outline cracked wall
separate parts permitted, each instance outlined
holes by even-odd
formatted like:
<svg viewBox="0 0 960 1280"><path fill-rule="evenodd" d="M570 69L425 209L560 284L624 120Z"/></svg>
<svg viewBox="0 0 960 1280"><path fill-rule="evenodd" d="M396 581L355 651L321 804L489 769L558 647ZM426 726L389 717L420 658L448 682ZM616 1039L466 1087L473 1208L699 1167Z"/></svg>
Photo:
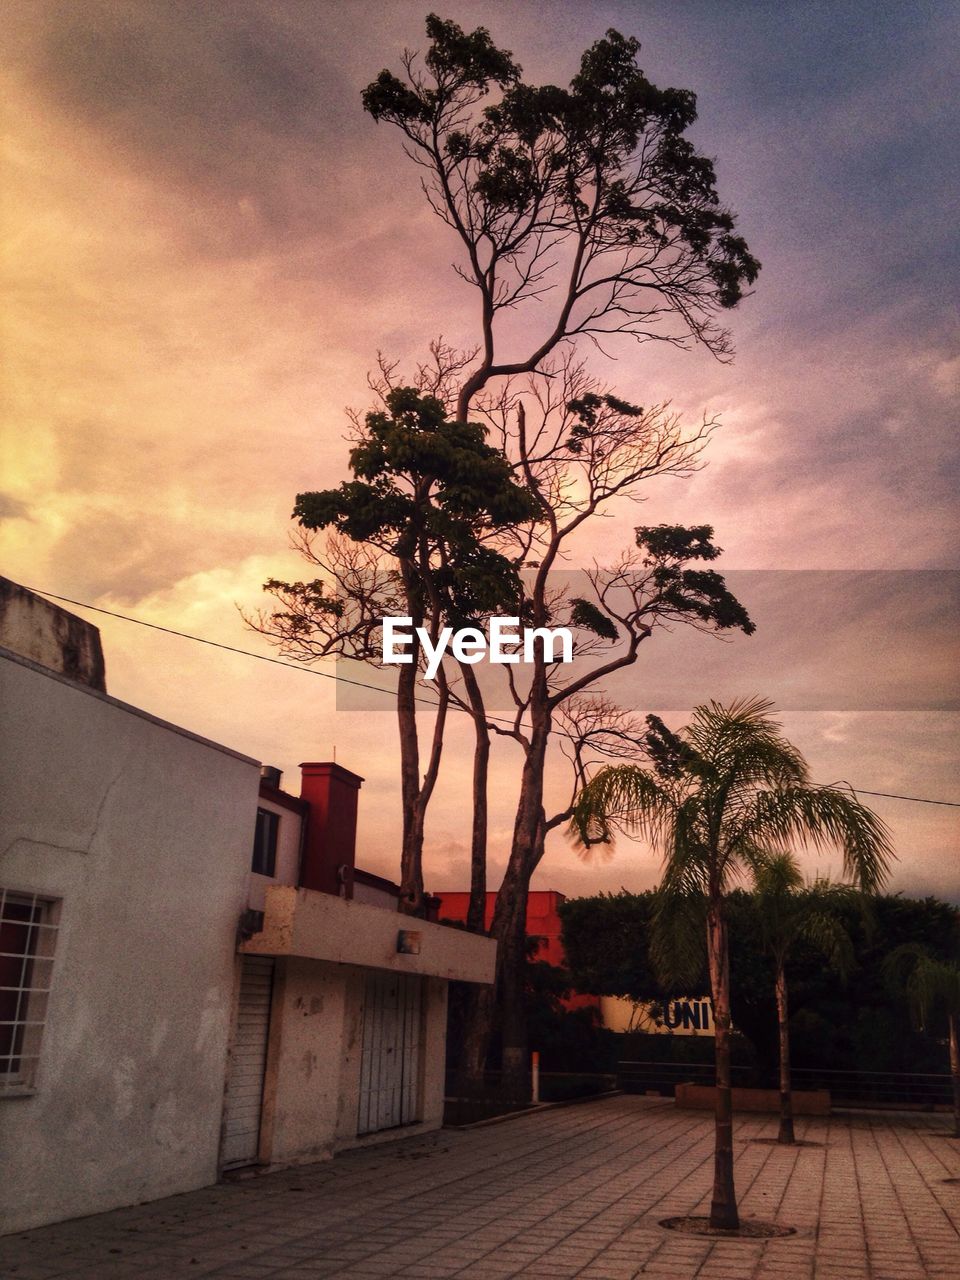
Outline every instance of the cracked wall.
<svg viewBox="0 0 960 1280"><path fill-rule="evenodd" d="M258 764L21 662L0 657L0 884L61 900L60 928L35 1090L22 1096L0 1096L0 1230L16 1230L201 1187L216 1180L227 1043L232 1009L237 921L245 904L259 780Z"/></svg>

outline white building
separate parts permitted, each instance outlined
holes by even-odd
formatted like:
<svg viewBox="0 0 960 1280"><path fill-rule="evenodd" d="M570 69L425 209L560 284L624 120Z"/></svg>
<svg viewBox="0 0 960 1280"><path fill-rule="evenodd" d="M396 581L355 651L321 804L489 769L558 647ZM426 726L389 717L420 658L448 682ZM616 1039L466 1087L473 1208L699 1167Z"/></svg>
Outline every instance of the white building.
<svg viewBox="0 0 960 1280"><path fill-rule="evenodd" d="M358 777L335 765L304 766L303 799L261 780L258 762L128 706L91 685L104 680L95 628L80 647L93 657L66 676L46 666L51 637L63 622L52 610L49 633L28 647L45 664L0 647L0 1231L13 1231L201 1187L243 1163L274 1166L324 1158L343 1148L436 1127L442 1119L446 979L492 980L494 943L396 913L391 886L352 868ZM0 643L26 647L3 623L0 609ZM34 631L47 614L34 608Z"/></svg>
<svg viewBox="0 0 960 1280"><path fill-rule="evenodd" d="M276 771L264 770L257 821L256 871L251 875L250 914L241 945L238 1009L228 1077L222 1158L225 1168L254 1164L279 1165L320 1159L344 1148L439 1127L442 1121L448 979L491 982L496 948L489 939L396 913L398 886L354 868L357 797L362 780L336 763L302 764L301 796L295 799L278 788Z"/></svg>
<svg viewBox="0 0 960 1280"><path fill-rule="evenodd" d="M257 762L205 741L6 651L0 655L0 904L0 1000L0 1229L15 1230L203 1186L217 1179L225 1061L233 1016L237 920L246 902L248 850L256 812Z"/></svg>

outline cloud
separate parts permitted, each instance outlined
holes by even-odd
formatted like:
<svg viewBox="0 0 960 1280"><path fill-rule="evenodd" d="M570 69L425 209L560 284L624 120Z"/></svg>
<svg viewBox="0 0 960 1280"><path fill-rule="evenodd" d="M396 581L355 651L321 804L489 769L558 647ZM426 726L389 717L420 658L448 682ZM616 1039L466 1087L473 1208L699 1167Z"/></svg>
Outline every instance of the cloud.
<svg viewBox="0 0 960 1280"><path fill-rule="evenodd" d="M319 157L348 95L339 64L322 42L300 40L263 10L239 3L228 13L186 3L105 3L100 0L76 10L48 9L34 26L25 59L31 83L63 117L98 134L119 161L203 203L213 203L221 216L220 235L197 236L197 246L216 256L250 252L313 232L317 198L327 185Z"/></svg>
<svg viewBox="0 0 960 1280"><path fill-rule="evenodd" d="M26 503L7 494L0 493L0 520L30 519L29 508Z"/></svg>
<svg viewBox="0 0 960 1280"><path fill-rule="evenodd" d="M285 547L294 494L338 482L345 475L344 404L366 407L365 373L378 348L412 363L438 331L461 344L475 340L475 297L449 272L457 243L426 209L394 132L362 115L359 90L408 45L422 45L423 10L412 1L308 6L271 0L215 6L168 0L90 0L80 7L39 0L7 13L4 164L5 456L0 556L12 577L253 649L259 642L241 627L233 602L256 603L264 576L298 572ZM536 78L564 82L575 70L580 51L612 24L643 38L643 65L655 81L693 86L701 95L697 142L717 159L721 187L764 266L755 295L730 317L740 356L721 366L703 352L622 344L594 367L627 398L646 404L668 399L693 423L706 411L724 419L699 476L650 484L646 506L624 506L579 544L583 564L631 542L634 523L712 523L733 570L937 569L957 564L957 328L947 291L957 265L949 152L956 135L946 67L957 39L949 7L852 9L699 3L551 3L546 10L453 0L446 11L469 27L482 21ZM910 793L951 792L957 722L945 711L955 602L934 588L800 594L750 584L763 625L755 643L704 650L667 636L629 693L641 710L693 697L679 675L690 653L717 692L740 680L778 695L819 771ZM364 856L372 870L397 874L396 749L390 713L338 717L329 681L104 620L110 688L130 700L295 772L298 761L333 752L368 775L360 817ZM469 735L453 735L429 821L435 873L448 888L467 882L463 800L469 774ZM900 883L948 885L952 812L897 808ZM567 890L652 884L657 861L640 848L620 850L607 868L585 868L557 836L540 881ZM496 752L490 859L501 868L510 842L517 755L501 744ZM550 797L559 804L568 783L559 766Z"/></svg>

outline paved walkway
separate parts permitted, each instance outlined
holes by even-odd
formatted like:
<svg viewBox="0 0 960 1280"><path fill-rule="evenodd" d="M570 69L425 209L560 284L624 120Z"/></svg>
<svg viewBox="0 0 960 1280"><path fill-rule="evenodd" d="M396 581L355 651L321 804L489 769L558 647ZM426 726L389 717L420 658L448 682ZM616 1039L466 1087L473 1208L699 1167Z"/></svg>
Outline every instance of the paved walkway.
<svg viewBox="0 0 960 1280"><path fill-rule="evenodd" d="M771 1117L743 1117L736 1126L736 1174L742 1217L770 1219L798 1229L792 1237L763 1241L702 1239L665 1231L657 1223L663 1216L707 1213L712 1171L712 1126L706 1113L677 1111L670 1102L636 1097L616 1097L567 1108L551 1109L480 1129L449 1131L346 1154L334 1160L0 1239L0 1276L5 1280L167 1280L208 1275L230 1280L399 1277L443 1280L447 1277L622 1280L645 1276L706 1280L777 1277L787 1280L899 1280L960 1278L960 1187L943 1181L960 1175L960 1143L946 1137L946 1116L864 1114L799 1121L798 1136L824 1145L788 1149L749 1141L776 1131Z"/></svg>

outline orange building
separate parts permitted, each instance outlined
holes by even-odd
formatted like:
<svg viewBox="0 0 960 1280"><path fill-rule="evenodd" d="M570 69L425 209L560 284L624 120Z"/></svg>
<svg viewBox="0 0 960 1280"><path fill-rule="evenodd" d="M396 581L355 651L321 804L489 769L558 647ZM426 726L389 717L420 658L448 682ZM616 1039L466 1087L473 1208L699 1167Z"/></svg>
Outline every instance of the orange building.
<svg viewBox="0 0 960 1280"><path fill-rule="evenodd" d="M539 943L535 958L557 967L566 968L566 959L561 940L562 927L558 908L565 900L565 895L556 890L539 890L528 893L526 920L526 930L528 937L537 939ZM466 922L470 893L459 891L437 892L436 897L440 902L439 919ZM571 992L563 1000L564 1006L569 1009L595 1008L599 1013L600 997ZM484 928L490 929L497 895L489 891L486 896Z"/></svg>

